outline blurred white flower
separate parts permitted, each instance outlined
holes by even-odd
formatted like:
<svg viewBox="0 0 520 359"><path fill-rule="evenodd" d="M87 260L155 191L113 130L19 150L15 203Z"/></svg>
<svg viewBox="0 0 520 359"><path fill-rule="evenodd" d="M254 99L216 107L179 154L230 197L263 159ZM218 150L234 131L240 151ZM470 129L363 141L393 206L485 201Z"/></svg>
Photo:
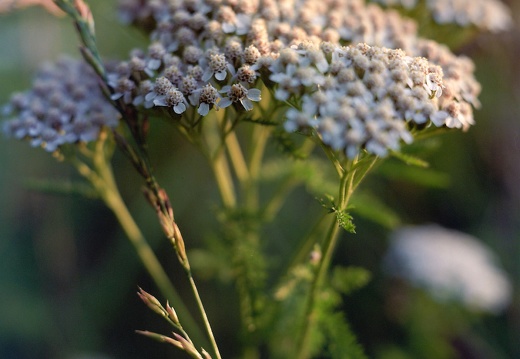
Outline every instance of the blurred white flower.
<svg viewBox="0 0 520 359"><path fill-rule="evenodd" d="M388 274L406 280L415 286L426 289L437 301L457 301L474 310L499 313L509 304L511 297L511 285L505 273L498 265L492 252L484 245L474 237L460 232L446 229L436 225L427 225L414 227L405 227L395 231L392 235L390 247L384 259L384 267Z"/></svg>
<svg viewBox="0 0 520 359"><path fill-rule="evenodd" d="M512 20L511 13L505 4L498 0L427 0L426 5L428 9L432 14L433 20L439 24L456 24L460 26L475 26L481 29L493 32L499 32L509 29L512 25ZM401 6L407 9L412 9L422 3L415 0L376 0L374 1L387 6Z"/></svg>
<svg viewBox="0 0 520 359"><path fill-rule="evenodd" d="M105 98L99 87L98 81L94 72L85 62L76 60L67 57L63 57L54 63L43 65L37 74L31 90L13 95L10 102L2 111L7 120L2 125L2 130L6 136L15 138L28 140L32 146L40 146L49 152L53 152L65 144L74 144L78 142L89 142L97 139L102 127L115 128L118 124L119 115ZM115 98L123 98L128 90L121 87Z"/></svg>

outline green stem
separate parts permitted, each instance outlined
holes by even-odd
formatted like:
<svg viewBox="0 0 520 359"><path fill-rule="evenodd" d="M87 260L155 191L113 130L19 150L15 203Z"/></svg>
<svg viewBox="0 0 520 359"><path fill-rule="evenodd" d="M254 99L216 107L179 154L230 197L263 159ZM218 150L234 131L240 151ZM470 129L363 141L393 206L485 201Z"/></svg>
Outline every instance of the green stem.
<svg viewBox="0 0 520 359"><path fill-rule="evenodd" d="M317 269L313 282L312 282L307 301L304 318L306 322L300 335L297 346L297 351L296 359L305 359L309 358L311 353L310 338L312 331L316 324L316 302L320 292L325 276L330 265L331 261L339 236L339 225L337 217L335 217L329 229L325 239L322 245L322 257ZM353 190L353 185L356 172L356 168L346 172L341 178L338 199L337 210L342 211L346 209Z"/></svg>
<svg viewBox="0 0 520 359"><path fill-rule="evenodd" d="M362 181L370 171L375 165L379 159L379 157L375 156L370 160L368 159L359 162L359 167L356 167L357 177L353 178L352 180L353 180L349 196L353 193L360 184Z"/></svg>
<svg viewBox="0 0 520 359"><path fill-rule="evenodd" d="M246 183L250 178L250 174L243 155L235 132L231 131L226 136L225 142L231 162L235 171L237 178L240 183Z"/></svg>
<svg viewBox="0 0 520 359"><path fill-rule="evenodd" d="M199 141L200 148L208 159L216 180L218 189L223 203L224 207L228 209L236 207L237 199L234 182L226 155L226 140L225 136L226 118L227 111L220 111L215 114L216 120L213 127L201 133L202 137ZM215 132L220 133L220 136L215 136Z"/></svg>
<svg viewBox="0 0 520 359"><path fill-rule="evenodd" d="M244 183L243 186L246 204L250 209L254 209L255 213L258 210L259 202L258 186L257 185L260 173L264 154L268 138L271 131L270 129L263 126L256 126L253 130L251 136L251 153L249 159L249 170L250 176L247 182Z"/></svg>
<svg viewBox="0 0 520 359"><path fill-rule="evenodd" d="M310 350L309 341L312 330L316 323L315 304L321 288L321 286L331 260L334 249L338 239L339 227L337 218L335 218L332 223L329 229L325 240L322 247L322 258L311 286L305 312L305 322L296 347L298 351L296 357L298 359L307 359L310 355Z"/></svg>
<svg viewBox="0 0 520 359"><path fill-rule="evenodd" d="M210 324L209 320L207 316L201 299L196 285L190 271L188 274L189 282L195 297L198 308L202 315L204 324L211 343L211 345L215 353L217 359L221 359L221 356Z"/></svg>
<svg viewBox="0 0 520 359"><path fill-rule="evenodd" d="M257 214L259 205L257 181L269 131L265 129L254 128L252 132L250 156L246 160L235 131L229 128L225 115L219 119L221 138L214 151L214 155L209 157L224 207L228 209L238 209L238 202L229 164L231 166L241 190L240 203L248 214ZM257 329L256 323L257 297L263 282L262 277L263 268L250 258L252 254L260 256L259 249L258 227L239 219L232 219L226 223L233 253L233 267L236 274L236 284L239 300L243 331L246 335L246 343L243 353L244 358L258 358L258 348L252 344L257 341L254 334ZM230 160L228 164L226 152Z"/></svg>
<svg viewBox="0 0 520 359"><path fill-rule="evenodd" d="M221 197L223 203L225 208L235 208L237 202L232 178L227 160L224 151L219 151L214 158L210 159L211 167L213 171Z"/></svg>
<svg viewBox="0 0 520 359"><path fill-rule="evenodd" d="M250 158L249 163L249 170L251 174L251 177L257 179L259 175L267 141L272 130L264 126L256 126L253 131L252 136L252 149Z"/></svg>
<svg viewBox="0 0 520 359"><path fill-rule="evenodd" d="M308 258L313 248L318 241L318 236L325 230L326 226L330 226L329 222L334 219L328 213L324 213L317 221L313 226L308 235L305 236L301 243L297 246L298 250L284 269L278 279L274 288L278 288L282 286L284 279L286 279L294 268L299 265L307 258Z"/></svg>
<svg viewBox="0 0 520 359"><path fill-rule="evenodd" d="M93 157L93 170L84 163L73 159L72 162L80 174L88 180L94 187L108 208L113 212L126 235L134 247L139 258L162 294L166 297L171 299L184 324L189 330L195 340L201 343L209 344L178 293L173 286L162 266L131 215L120 194L114 178L112 169L104 154L98 146Z"/></svg>
<svg viewBox="0 0 520 359"><path fill-rule="evenodd" d="M318 297L327 271L330 265L332 258L339 236L339 226L337 217L335 217L322 246L322 258L311 286L305 312L305 316L306 322L300 335L297 348L298 348L296 359L305 359L309 358L311 349L309 345L310 336L316 323L315 305ZM343 211L347 209L352 194L376 163L378 159L377 157L366 157L362 159L356 159L338 167L338 163L334 164L336 168L341 168L343 173L341 177L337 202L337 211ZM326 151L330 158L333 156Z"/></svg>
<svg viewBox="0 0 520 359"><path fill-rule="evenodd" d="M152 250L137 226L122 199L113 175L112 169L106 157L103 148L104 141L99 141L93 159L95 170L99 176L87 176L98 191L106 204L114 213L136 250L143 263L162 292L175 301L177 310L186 314L186 320L191 328L195 329L197 337L204 338L199 334L199 329L185 307L180 297L176 292ZM55 0L55 3L59 6L74 19L78 32L85 47L82 52L86 59L106 83L105 70L97 49L92 20L90 12L86 4L80 2L74 4L69 0ZM159 192L160 188L155 178L151 173L151 167L145 144L140 136L136 137L134 132L132 132L137 143L149 174L145 179L147 185L159 199ZM221 358L203 306L190 271L189 279L213 347L218 359ZM228 179L223 171L221 177L223 189L229 187L230 177ZM228 191L225 197L230 205L234 202L233 194ZM168 213L165 203L160 199L161 210L164 214ZM221 169L225 170L223 161L224 157L220 156L218 161ZM81 166L80 172L88 172L88 166ZM124 118L124 111L121 112Z"/></svg>

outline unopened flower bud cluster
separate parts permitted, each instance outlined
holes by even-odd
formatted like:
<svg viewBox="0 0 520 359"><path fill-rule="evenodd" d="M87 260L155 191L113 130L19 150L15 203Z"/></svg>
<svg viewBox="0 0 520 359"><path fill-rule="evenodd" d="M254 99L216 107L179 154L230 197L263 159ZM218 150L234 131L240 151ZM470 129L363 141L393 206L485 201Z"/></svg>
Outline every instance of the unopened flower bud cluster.
<svg viewBox="0 0 520 359"><path fill-rule="evenodd" d="M61 58L56 63L43 66L36 76L31 90L23 93L17 93L12 96L10 102L2 108L2 116L10 120L3 122L3 132L10 137L28 140L32 146L40 146L49 152L54 152L60 145L92 141L98 138L100 130L103 126L114 127L118 125L118 114L105 99L100 90L96 75L86 63L68 58Z"/></svg>
<svg viewBox="0 0 520 359"><path fill-rule="evenodd" d="M386 6L400 6L408 10L414 9L420 3L425 2L428 9L431 12L433 20L437 23L442 25L447 24L454 24L465 27L468 26L474 26L487 31L496 32L502 31L511 27L512 23L512 19L509 9L500 0L373 0Z"/></svg>
<svg viewBox="0 0 520 359"><path fill-rule="evenodd" d="M363 148L371 153L383 156L390 150L397 150L401 141L412 142L411 127L432 125L466 129L473 123L472 105L478 106L479 85L473 77L474 67L469 59L455 56L445 47L417 36L415 22L401 18L395 11L387 11L361 0L223 0L147 1L128 0L120 2L120 13L123 20L137 25L149 32L152 44L146 53L135 51L130 61L120 64L123 70L111 75L115 99L120 98L128 104L169 108L171 115L181 115L193 108L204 117L210 109L231 106L251 111L254 102L260 101L260 80L274 91L275 99L294 105L286 113L285 129L289 131L314 129L326 144L352 158ZM132 86L117 86L130 81ZM131 63L140 63L139 67L132 67ZM404 50L389 50L384 47Z"/></svg>

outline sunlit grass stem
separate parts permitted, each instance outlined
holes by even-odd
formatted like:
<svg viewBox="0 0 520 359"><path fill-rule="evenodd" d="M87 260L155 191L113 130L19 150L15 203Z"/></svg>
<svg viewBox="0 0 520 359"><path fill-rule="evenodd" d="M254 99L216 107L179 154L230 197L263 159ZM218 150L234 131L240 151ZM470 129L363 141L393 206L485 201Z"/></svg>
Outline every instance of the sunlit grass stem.
<svg viewBox="0 0 520 359"><path fill-rule="evenodd" d="M162 294L174 304L176 310L182 319L184 327L188 329L195 341L209 347L209 344L178 293L175 289L155 254L136 223L123 200L118 189L109 160L105 152L104 147L106 140L106 134L104 133L92 153L92 168L77 158L72 158L71 161L81 175L87 179L93 186L100 197L110 210L113 212L126 235L132 244L139 258Z"/></svg>

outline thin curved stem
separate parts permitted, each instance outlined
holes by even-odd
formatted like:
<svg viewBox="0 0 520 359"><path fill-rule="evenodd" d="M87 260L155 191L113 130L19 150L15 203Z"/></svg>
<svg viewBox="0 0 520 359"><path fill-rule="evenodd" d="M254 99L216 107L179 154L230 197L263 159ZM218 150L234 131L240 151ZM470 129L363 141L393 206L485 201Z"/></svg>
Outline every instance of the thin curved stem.
<svg viewBox="0 0 520 359"><path fill-rule="evenodd" d="M208 346L209 344L178 293L173 286L162 266L131 215L120 194L116 183L114 177L112 169L101 146L103 141L100 140L92 158L93 168L91 168L84 163L74 158L71 161L81 175L87 179L93 186L100 197L110 210L113 212L126 235L134 247L139 258L162 294L166 297L171 299L184 324L189 330L195 340Z"/></svg>
<svg viewBox="0 0 520 359"><path fill-rule="evenodd" d="M317 241L318 236L327 226L327 220L334 220L327 212L318 219L311 229L309 233L302 241L297 247L298 249L296 253L292 258L285 268L282 272L273 288L279 288L282 284L283 279L288 276L292 269L303 262L306 257L307 259Z"/></svg>
<svg viewBox="0 0 520 359"><path fill-rule="evenodd" d="M78 166L78 171L83 174L89 179L109 208L113 211L136 250L143 263L160 289L169 295L177 302L176 307L183 306L182 301L175 291L162 267L134 221L119 193L112 170L103 150L103 141L99 141L93 159L95 172L89 170L88 166ZM81 51L85 59L101 77L106 86L106 72L98 52L94 30L94 22L89 8L84 2L80 1L73 2L69 0L55 0L56 5L70 15L74 21L79 35L83 44ZM132 126L133 122L127 121L140 151L141 159L144 163L147 176L142 174L146 182L147 187L152 190L163 215L174 221L173 212L170 210L168 200L161 195L161 189L151 171L152 167L149 160L145 142L141 132L137 133ZM189 279L195 296L208 331L212 346L215 350L218 359L220 359L220 355L213 337L205 311L190 272ZM198 327L193 325L189 311L182 308L188 314L186 317L192 327L197 329L196 333L199 337ZM123 117L127 117L123 108L115 104ZM107 95L110 91L108 86L102 87ZM134 163L138 169L140 163ZM233 197L227 198L232 203Z"/></svg>
<svg viewBox="0 0 520 359"><path fill-rule="evenodd" d="M196 285L190 271L188 275L189 279L190 285L194 294L199 311L201 312L203 317L203 321L205 325L207 334L208 334L212 347L215 353L217 359L221 359L221 355L218 348L209 320L207 316L201 299Z"/></svg>

